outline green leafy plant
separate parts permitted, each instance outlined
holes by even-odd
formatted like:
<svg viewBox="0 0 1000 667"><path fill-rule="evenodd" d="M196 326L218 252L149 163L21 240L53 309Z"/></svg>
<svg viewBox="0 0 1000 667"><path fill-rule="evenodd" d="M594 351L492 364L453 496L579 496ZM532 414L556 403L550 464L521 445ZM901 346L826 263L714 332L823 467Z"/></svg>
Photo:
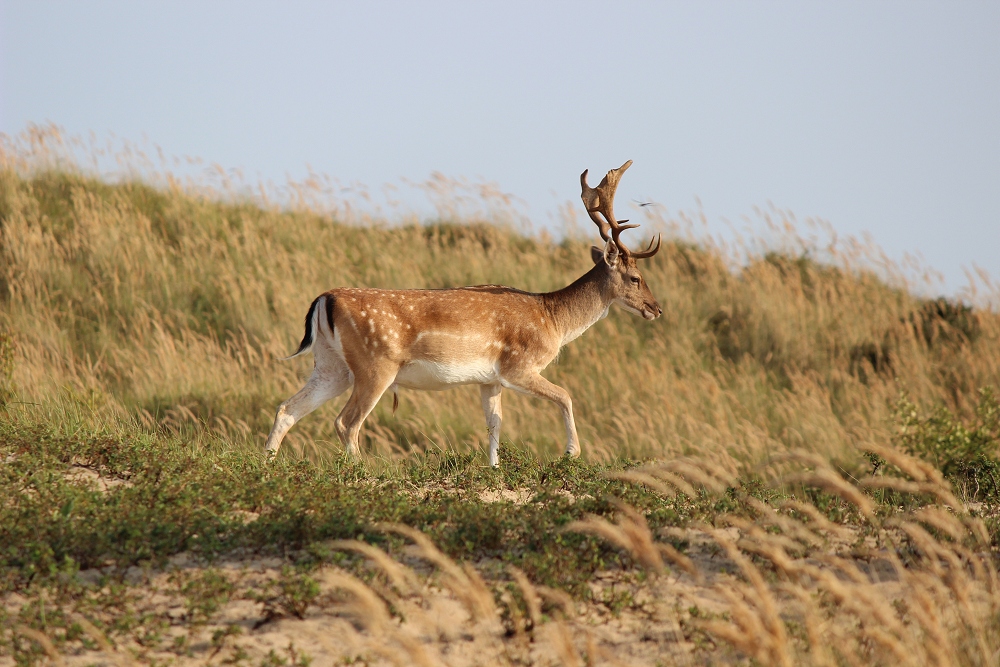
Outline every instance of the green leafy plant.
<svg viewBox="0 0 1000 667"><path fill-rule="evenodd" d="M974 417L965 422L943 405L928 414L921 414L916 405L904 396L897 405L897 443L904 451L920 457L937 467L960 491L969 500L1000 500L1000 402L991 386L980 389Z"/></svg>
<svg viewBox="0 0 1000 667"><path fill-rule="evenodd" d="M270 582L260 591L248 590L246 597L263 605L263 618L260 625L273 619L288 616L302 619L308 609L316 600L320 593L319 583L307 573L298 571L291 567L284 567L278 580Z"/></svg>
<svg viewBox="0 0 1000 667"><path fill-rule="evenodd" d="M234 586L222 573L214 569L210 568L191 576L184 575L183 571L175 573L173 578L179 584L180 590L186 599L187 615L188 620L196 624L207 623L230 598L234 590Z"/></svg>

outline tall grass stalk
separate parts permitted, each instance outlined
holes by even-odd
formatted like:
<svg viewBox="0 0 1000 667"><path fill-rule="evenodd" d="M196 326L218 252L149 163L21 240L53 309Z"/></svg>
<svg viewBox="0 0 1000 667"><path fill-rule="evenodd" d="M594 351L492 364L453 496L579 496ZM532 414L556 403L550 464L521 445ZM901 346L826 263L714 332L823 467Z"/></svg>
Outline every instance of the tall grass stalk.
<svg viewBox="0 0 1000 667"><path fill-rule="evenodd" d="M359 219L346 205L308 206L329 192L319 179L296 184L297 197L289 205L224 184L212 191L161 173L157 178L99 178L81 167L52 128L34 128L27 136L4 139L0 158L0 393L11 410L83 410L89 420L121 428L165 430L198 438L221 438L235 447L260 448L278 402L298 390L312 360L278 361L293 349L310 299L334 285L415 288L500 283L538 292L563 287L589 268L589 241L571 234L563 241L517 232L493 200L482 208L492 219L446 217L469 207L447 206L446 179L435 182L444 217L423 222ZM761 236L732 246L684 237L685 219L651 221L677 233L643 270L666 315L650 324L618 310L564 350L546 375L571 391L585 458L709 455L730 469L738 461L759 461L786 450L805 449L833 459L887 442L892 413L901 389L918 406L944 405L962 416L974 409L977 388L1000 380L1000 321L992 310L920 298L907 285L864 258L878 257L870 248L844 243L823 249L797 236L781 213ZM403 392L397 415L383 400L365 426L366 452L389 460L433 448L476 449L488 441L474 387L439 393ZM512 394L506 400L505 436L514 444L548 458L557 455L562 437L558 411L546 403ZM339 401L310 415L290 433L288 452L320 460L340 452L333 425Z"/></svg>

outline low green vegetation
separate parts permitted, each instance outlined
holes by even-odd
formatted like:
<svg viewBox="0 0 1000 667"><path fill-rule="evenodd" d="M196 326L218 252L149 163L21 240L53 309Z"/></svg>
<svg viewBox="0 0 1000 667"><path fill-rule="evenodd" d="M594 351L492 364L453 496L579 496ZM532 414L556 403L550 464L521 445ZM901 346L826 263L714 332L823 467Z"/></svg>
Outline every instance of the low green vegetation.
<svg viewBox="0 0 1000 667"><path fill-rule="evenodd" d="M282 458L268 465L260 452L226 447L224 443L194 447L175 437L150 434L124 436L8 419L0 425L0 544L0 579L7 590L19 590L39 578L58 577L68 569L102 569L123 574L130 566L162 567L170 557L185 551L207 563L236 551L276 555L300 566L332 557L324 542L335 539L360 539L393 551L404 542L378 528L384 522L402 523L422 530L449 556L462 560L516 565L538 582L583 595L594 572L635 566L628 556L596 537L562 530L569 523L590 515L613 518L622 502L643 512L651 529L713 521L718 514L755 515L745 497L773 502L791 496L779 495L747 470L723 495L668 496L642 485L614 478L640 464L623 460L597 464L559 458L545 463L529 453L505 446L502 470L487 467L483 452L437 452L400 461L333 458L320 463ZM939 468L965 501L1000 507L997 474L1000 446L997 399L984 389L974 423L964 424L943 407L925 416L904 400L900 403L897 426L901 446ZM859 521L849 503L820 491L803 489L800 494L836 520ZM847 480L883 472L886 462L871 456L874 466L863 465L860 456L840 469ZM891 515L899 501L872 491ZM996 531L995 516L988 523Z"/></svg>
<svg viewBox="0 0 1000 667"><path fill-rule="evenodd" d="M0 507L0 556L7 587L21 588L37 577L53 576L67 568L109 568L121 572L134 565L162 566L170 556L187 551L207 562L238 549L290 557L295 564L328 557L322 545L325 540L357 538L389 548L403 543L375 527L380 522L401 522L424 531L451 557L467 560L493 559L518 566L542 583L581 592L594 571L623 566L628 558L595 537L561 531L563 526L590 513L609 517L615 510L609 499L619 499L649 512L651 525L677 525L710 511L713 504L681 497L665 499L638 486L607 478L603 473L632 464L593 464L559 459L544 464L534 457L507 450L508 460L500 473L484 465L482 454L442 452L399 464L335 459L319 465L303 460L282 459L268 466L259 452L187 447L182 441L145 436L126 438L80 432L65 435L43 426L16 426L7 422L0 434L0 495L9 500ZM506 491L519 502L503 499Z"/></svg>

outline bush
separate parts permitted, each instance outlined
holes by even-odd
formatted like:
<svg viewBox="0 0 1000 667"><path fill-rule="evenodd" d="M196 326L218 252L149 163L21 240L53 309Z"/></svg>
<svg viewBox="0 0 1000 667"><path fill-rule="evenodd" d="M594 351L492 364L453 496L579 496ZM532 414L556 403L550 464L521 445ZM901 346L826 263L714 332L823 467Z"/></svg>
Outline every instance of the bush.
<svg viewBox="0 0 1000 667"><path fill-rule="evenodd" d="M929 462L939 469L966 499L971 501L1000 500L1000 403L991 387L979 390L979 400L972 423L965 423L946 407L940 406L928 416L922 416L915 405L905 395L899 402L897 408L897 420L899 424L897 443L902 449Z"/></svg>

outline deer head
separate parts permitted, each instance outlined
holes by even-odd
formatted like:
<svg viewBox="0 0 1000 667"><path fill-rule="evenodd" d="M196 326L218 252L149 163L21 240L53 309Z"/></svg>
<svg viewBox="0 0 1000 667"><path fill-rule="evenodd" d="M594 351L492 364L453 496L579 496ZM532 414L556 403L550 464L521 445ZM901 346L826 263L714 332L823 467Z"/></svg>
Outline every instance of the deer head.
<svg viewBox="0 0 1000 667"><path fill-rule="evenodd" d="M587 184L588 169L581 174L582 200L591 219L595 222L605 243L605 248L592 247L592 257L596 265L604 264L605 271L605 288L610 292L614 301L627 310L650 320L662 314L662 310L637 267L636 260L652 257L660 248L660 235L644 251L632 252L620 239L621 232L627 229L636 228L638 224L627 224L628 220L617 220L613 211L613 203L616 189L623 173L631 166L633 161L629 160L620 167L609 171L595 189Z"/></svg>

